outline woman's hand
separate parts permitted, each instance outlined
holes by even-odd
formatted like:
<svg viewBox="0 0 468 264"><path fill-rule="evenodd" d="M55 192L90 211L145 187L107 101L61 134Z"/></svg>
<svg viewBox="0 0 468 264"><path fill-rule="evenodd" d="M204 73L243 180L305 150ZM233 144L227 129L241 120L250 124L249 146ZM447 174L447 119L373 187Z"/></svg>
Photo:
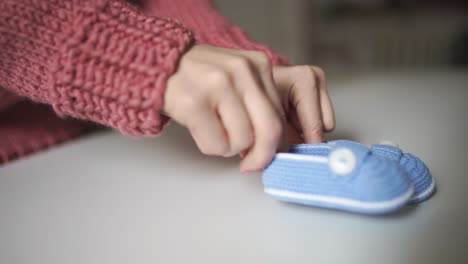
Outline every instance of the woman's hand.
<svg viewBox="0 0 468 264"><path fill-rule="evenodd" d="M278 66L273 68L273 73L279 94L282 99L283 107L286 113L289 127L288 134L289 143L317 143L323 141L323 132L329 132L333 130L335 126L335 122L333 106L329 96L328 91L325 74L321 68L314 66L303 65L305 66L296 66L284 67Z"/></svg>
<svg viewBox="0 0 468 264"><path fill-rule="evenodd" d="M181 59L178 70L169 80L165 95L164 113L188 128L201 152L208 155L231 156L242 153L244 157L240 166L243 173L260 170L268 164L277 150L285 146L285 135L288 115L295 137L303 131L307 142L320 142L322 129L331 130L334 125L333 112L322 72L317 68L307 66L273 67L268 58L263 52L226 49L203 45L195 45Z"/></svg>

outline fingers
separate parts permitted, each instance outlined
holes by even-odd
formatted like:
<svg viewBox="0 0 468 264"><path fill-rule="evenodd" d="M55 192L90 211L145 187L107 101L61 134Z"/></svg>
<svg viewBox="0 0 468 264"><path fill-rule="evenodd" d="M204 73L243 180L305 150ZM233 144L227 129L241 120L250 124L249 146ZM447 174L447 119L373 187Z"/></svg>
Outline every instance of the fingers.
<svg viewBox="0 0 468 264"><path fill-rule="evenodd" d="M246 58L254 65L253 69L260 80L257 80L262 83L264 91L281 117L285 117L284 110L279 93L273 78L273 69L270 60L266 54L258 51L253 51L241 50L236 53L240 54Z"/></svg>
<svg viewBox="0 0 468 264"><path fill-rule="evenodd" d="M322 116L323 126L324 131L329 132L333 131L335 127L335 116L333 106L329 95L327 82L324 71L321 68L314 66L311 67L315 74L317 83L319 88L320 100Z"/></svg>
<svg viewBox="0 0 468 264"><path fill-rule="evenodd" d="M293 108L291 111L295 111L302 128L304 139L306 143L317 143L323 141L322 131L323 129L321 108L320 105L320 97L316 85L315 72L308 66L298 66L294 67L280 68L275 72L275 78L280 85L284 87L290 87L288 91L289 102L290 102Z"/></svg>
<svg viewBox="0 0 468 264"><path fill-rule="evenodd" d="M229 151L223 155L226 156L232 156L249 148L253 142L254 135L253 134L252 128L248 114L243 104L238 97L231 93L225 93L225 99L218 107L218 112L223 125L227 134L229 146Z"/></svg>
<svg viewBox="0 0 468 264"><path fill-rule="evenodd" d="M197 95L191 97L194 102L184 104L193 105L187 109L196 114L189 122L192 124L189 129L197 144L203 154L230 157L248 148L253 142L253 135L251 121L246 109L234 87L234 83L225 72L219 71L212 71L209 82L207 82L208 88L204 91L207 95L200 94L198 96L206 99L197 99ZM184 101L190 101L183 98L179 98Z"/></svg>
<svg viewBox="0 0 468 264"><path fill-rule="evenodd" d="M289 107L288 118L288 128L287 133L288 143L291 144L299 144L304 143L304 140L302 134L302 127L298 118L296 111L293 107Z"/></svg>
<svg viewBox="0 0 468 264"><path fill-rule="evenodd" d="M320 99L318 94L316 90L309 88L310 82L306 83L300 83L301 87L299 87L293 91L293 104L296 110L298 118L301 124L305 142L308 143L318 143L323 141L322 131L323 127L322 120L320 105Z"/></svg>
<svg viewBox="0 0 468 264"><path fill-rule="evenodd" d="M278 116L282 124L283 130L281 133L281 137L279 140L277 150L282 151L287 151L287 142L286 133L284 132L287 122L284 107L277 87L273 77L272 65L268 57L265 53L256 51L241 51L242 54L250 59L251 61L256 67L253 67L255 76L259 76L259 81L267 98L275 109Z"/></svg>
<svg viewBox="0 0 468 264"><path fill-rule="evenodd" d="M263 169L270 162L278 147L279 142L283 135L283 124L277 114L273 107L269 102L267 98L260 90L254 89L248 89L244 95L245 104L250 116L254 132L254 144L241 162L241 172L246 173Z"/></svg>
<svg viewBox="0 0 468 264"><path fill-rule="evenodd" d="M300 139L302 131L307 143L322 142L322 130L328 131L334 128L334 115L323 72L319 68L308 66L273 67L265 54L255 51L243 51L219 48L203 45L194 45L182 58L176 73L169 79L164 98L164 112L175 120L189 128L200 150L206 154L228 156L241 152L245 155L241 163L241 170L245 172L263 169L270 161L283 140L286 120L285 113L293 114L293 123L297 123L293 138ZM294 111L287 110L291 104Z"/></svg>
<svg viewBox="0 0 468 264"><path fill-rule="evenodd" d="M323 131L327 132L333 130L335 124L333 107L330 99L324 73L320 68L313 66L296 66L292 67L278 67L273 71L276 82L287 91L287 97L292 107L288 111L288 120L291 124L298 132L302 131L306 143L315 143L323 141Z"/></svg>
<svg viewBox="0 0 468 264"><path fill-rule="evenodd" d="M214 108L217 115L210 114L204 112L204 119L195 121L194 126L190 130L200 149L205 154L214 155L231 156L237 153L246 153L241 163L241 172L260 171L270 162L278 147L283 134L283 126L284 122L278 112L281 108L276 108L267 94L265 85L252 62L245 57L235 56L223 56L223 64L218 65L217 70L211 70L212 74L206 77L210 79L205 92L211 96L209 104ZM207 102L203 102L198 104L206 106ZM213 110L206 110L206 112L213 112ZM198 114L201 110L195 110ZM203 92L200 97L204 98ZM217 124L209 124L209 122Z"/></svg>
<svg viewBox="0 0 468 264"><path fill-rule="evenodd" d="M208 155L226 155L230 149L226 133L220 119L212 109L206 108L203 110L199 111L188 126L191 134L195 141L197 146L202 153Z"/></svg>
<svg viewBox="0 0 468 264"><path fill-rule="evenodd" d="M283 131L283 127L285 123L284 111L277 93L272 76L271 67L267 58L263 60L264 58L255 53L245 52L232 52L234 56L226 56L224 65L228 65L229 70L233 75L232 79L235 87L245 108L252 131L253 139L247 151L241 151L243 158L241 165L241 171L245 173L252 171L257 171L263 169L271 160L279 146L285 147L286 144L280 144L280 142L286 142ZM225 126L229 125L224 121ZM232 124L233 128L237 125Z"/></svg>

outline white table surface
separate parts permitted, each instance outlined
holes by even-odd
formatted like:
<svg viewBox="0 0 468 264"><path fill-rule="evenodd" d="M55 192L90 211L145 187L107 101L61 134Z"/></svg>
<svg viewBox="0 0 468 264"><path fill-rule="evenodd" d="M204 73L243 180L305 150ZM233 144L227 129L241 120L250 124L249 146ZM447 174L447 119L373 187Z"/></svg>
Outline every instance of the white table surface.
<svg viewBox="0 0 468 264"><path fill-rule="evenodd" d="M410 73L362 74L330 80L330 87L336 108L338 126L333 138L349 138L366 143L375 143L383 139L391 139L399 143L401 147L425 160L438 183L438 191L434 197L421 205L408 207L395 215L372 217L281 203L262 193L261 175L243 176L238 172L238 159L207 158L198 153L189 136L183 129L172 124L159 139L131 139L109 131L94 134L12 163L0 169L0 263L58 263L355 263L468 263L468 165L467 123L468 75L464 72L419 71Z"/></svg>

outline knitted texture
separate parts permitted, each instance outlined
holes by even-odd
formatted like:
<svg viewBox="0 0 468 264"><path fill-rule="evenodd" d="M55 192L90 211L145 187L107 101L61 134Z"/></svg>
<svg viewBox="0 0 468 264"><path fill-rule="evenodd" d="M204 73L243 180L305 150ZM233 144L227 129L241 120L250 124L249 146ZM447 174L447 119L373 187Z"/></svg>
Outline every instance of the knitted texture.
<svg viewBox="0 0 468 264"><path fill-rule="evenodd" d="M436 188L435 180L433 178L429 170L423 161L414 155L409 153L403 153L399 148L391 146L385 145L381 145L377 144L372 146L371 147L372 152L389 158L394 160L398 162L405 170L408 174L410 179L415 187L415 192L410 202L416 203L421 202L427 199L432 195Z"/></svg>
<svg viewBox="0 0 468 264"><path fill-rule="evenodd" d="M398 147L380 144L371 145L370 149L373 154L384 157L397 162L400 166L408 175L409 179L414 187L414 193L410 200L411 203L416 203L421 202L427 199L432 195L436 188L435 181L425 163L414 155L409 153L405 153L400 149ZM289 152L293 153L311 155L324 156L328 156L330 151L335 144L343 141L341 139L336 141L331 141L327 143L311 144L304 144L290 145Z"/></svg>
<svg viewBox="0 0 468 264"><path fill-rule="evenodd" d="M271 163L265 170L263 174L263 180L265 191L280 200L314 206L338 209L348 211L371 214L390 213L404 206L410 199L414 190L406 172L393 160L374 154L365 146L349 141L340 141L332 146L325 156L321 150L316 153L278 153ZM351 169L345 172L341 170L343 166Z"/></svg>
<svg viewBox="0 0 468 264"><path fill-rule="evenodd" d="M43 142L34 131L41 128L40 122L34 122L36 107L30 102L20 103L24 98L52 106L56 114L90 121L112 127L123 133L138 136L157 136L168 121L167 117L159 114L163 101L167 80L176 70L179 59L194 41L194 32L198 42L227 47L262 50L268 54L277 65L283 61L265 46L253 42L239 29L232 25L220 15L209 1L176 0L154 0L140 3L141 10L121 0L0 0L0 114L5 119L3 112L8 111L8 122L0 119L0 164L71 138L62 136L70 130L70 134L77 135L75 128L80 126L80 122L55 118L51 112L47 119L52 119L57 129L49 131L45 122L42 136L48 139L46 143L36 144L34 148L23 140ZM21 120L21 125L16 129L12 129L12 120ZM9 111L19 103L22 111ZM64 127L58 130L62 121ZM70 121L75 127L70 128ZM89 129L84 125L84 131Z"/></svg>

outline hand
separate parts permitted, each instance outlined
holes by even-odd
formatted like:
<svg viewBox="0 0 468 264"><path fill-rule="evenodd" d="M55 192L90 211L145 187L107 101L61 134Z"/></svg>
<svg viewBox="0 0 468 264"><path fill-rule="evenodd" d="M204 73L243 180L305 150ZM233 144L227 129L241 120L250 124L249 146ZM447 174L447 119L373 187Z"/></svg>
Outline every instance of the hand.
<svg viewBox="0 0 468 264"><path fill-rule="evenodd" d="M275 153L285 140L284 128L286 123L285 114L280 98L273 79L271 64L267 56L261 52L226 49L203 45L195 45L180 60L178 71L169 79L165 94L163 112L181 124L187 127L201 152L208 155L232 156L242 152L245 154L240 166L242 173L260 170L264 168L271 160Z"/></svg>
<svg viewBox="0 0 468 264"><path fill-rule="evenodd" d="M334 110L329 95L325 75L321 68L314 66L303 65L305 66L294 66L286 67L278 66L273 68L273 73L276 85L283 103L283 107L286 113L289 127L288 135L289 143L317 143L323 141L323 132L329 132L333 130L335 126Z"/></svg>
<svg viewBox="0 0 468 264"><path fill-rule="evenodd" d="M261 170L268 164L277 150L285 147L286 115L292 128L290 133L296 142L304 131L305 141L309 143L322 141L322 130L328 131L334 128L333 110L328 94L324 74L319 68L308 66L272 67L267 56L262 52L225 49L202 45L196 45L181 58L178 71L169 80L165 95L164 113L188 128L198 147L204 153L210 155L231 156L241 152L244 157L241 163L241 172Z"/></svg>

